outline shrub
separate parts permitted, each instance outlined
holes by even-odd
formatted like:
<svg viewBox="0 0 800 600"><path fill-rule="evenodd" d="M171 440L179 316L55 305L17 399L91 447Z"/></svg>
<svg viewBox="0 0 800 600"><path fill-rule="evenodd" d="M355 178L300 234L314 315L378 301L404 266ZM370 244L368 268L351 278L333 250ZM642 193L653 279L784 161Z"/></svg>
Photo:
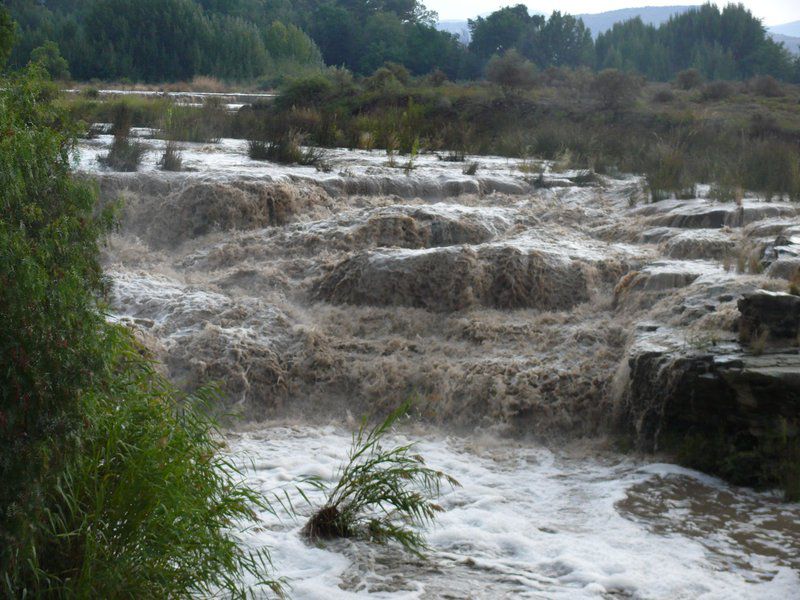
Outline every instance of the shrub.
<svg viewBox="0 0 800 600"><path fill-rule="evenodd" d="M39 65L46 70L52 79L57 80L66 80L70 78L69 66L67 61L61 55L57 44L52 41L46 41L43 45L34 49L31 53L31 62Z"/></svg>
<svg viewBox="0 0 800 600"><path fill-rule="evenodd" d="M311 482L326 492L326 503L314 512L302 530L303 535L311 540L345 537L355 537L377 542L397 541L408 550L418 553L426 548L426 543L417 528L434 520L436 513L442 510L434 501L440 496L442 484L457 486L459 482L444 473L425 466L424 459L416 453L414 444L401 445L387 450L382 447L383 439L400 417L408 413L411 403L405 403L392 413L378 426L368 430L365 418L358 432L354 436L347 463L341 467L337 483L331 489L320 479Z"/></svg>
<svg viewBox="0 0 800 600"><path fill-rule="evenodd" d="M166 145L164 154L159 162L159 167L163 170L176 172L182 170L183 166L182 158L180 149L177 143L171 140L169 140Z"/></svg>
<svg viewBox="0 0 800 600"><path fill-rule="evenodd" d="M797 146L789 143L775 140L765 140L748 144L740 174L744 185L747 189L763 191L767 197L786 195L793 199L800 199L800 153Z"/></svg>
<svg viewBox="0 0 800 600"><path fill-rule="evenodd" d="M330 78L321 73L293 80L282 89L280 94L275 100L276 107L281 110L287 110L293 107L318 107L326 104L334 92L334 85Z"/></svg>
<svg viewBox="0 0 800 600"><path fill-rule="evenodd" d="M173 105L168 109L166 121L163 127L163 134L166 139L200 143L214 143L219 141L227 125L228 116L220 98L216 97L207 97L204 102L202 108L187 106Z"/></svg>
<svg viewBox="0 0 800 600"><path fill-rule="evenodd" d="M0 596L11 598L191 598L221 593L243 597L245 574L264 580L269 558L264 552L246 553L230 530L253 518L255 506L269 508L260 497L243 485L241 476L224 457L213 423L202 414L198 399L183 399L155 370L124 328L107 324L102 304L107 285L99 263L99 243L113 223L109 211L96 211L91 186L71 176L71 153L75 146L74 126L53 104L54 88L38 79L36 67L17 80L0 82L0 131L14 133L0 136L0 255L3 259L0 289ZM263 581L279 592L278 583Z"/></svg>
<svg viewBox="0 0 800 600"><path fill-rule="evenodd" d="M720 101L731 97L734 93L734 87L730 82L724 81L714 81L705 85L702 90L700 96L702 101Z"/></svg>
<svg viewBox="0 0 800 600"><path fill-rule="evenodd" d="M103 365L101 324L104 320L95 306L106 288L96 257L100 237L110 226L110 215L93 216L94 200L90 187L73 179L70 174L70 153L75 146L74 132L64 131L57 125L64 116L53 109L50 99L56 91L40 78L41 70L32 67L23 78L0 81L0 131L14 133L0 136L0 250L2 261L0 272L0 482L0 565L9 566L13 555L35 535L42 496L63 463L79 430L80 397L92 387L93 373Z"/></svg>
<svg viewBox="0 0 800 600"><path fill-rule="evenodd" d="M462 171L463 175L475 176L479 168L479 162L472 162L466 165Z"/></svg>
<svg viewBox="0 0 800 600"><path fill-rule="evenodd" d="M772 98L781 97L785 95L785 91L781 83L771 76L767 75L754 78L748 83L753 92L760 96Z"/></svg>
<svg viewBox="0 0 800 600"><path fill-rule="evenodd" d="M699 70L692 68L679 72L676 77L675 83L677 87L683 90L691 90L700 86L703 82L703 78Z"/></svg>
<svg viewBox="0 0 800 600"><path fill-rule="evenodd" d="M673 102L675 99L675 94L670 90L666 88L662 88L657 91L653 96L653 101L657 103L664 104Z"/></svg>
<svg viewBox="0 0 800 600"><path fill-rule="evenodd" d="M691 198L695 196L693 183L690 178L685 151L679 147L659 146L656 150L654 162L647 170L646 178L653 202L669 198L673 193L680 198Z"/></svg>
<svg viewBox="0 0 800 600"><path fill-rule="evenodd" d="M598 74L592 86L602 108L606 110L617 112L630 107L636 102L642 85L641 80L634 76L615 69L605 69Z"/></svg>
<svg viewBox="0 0 800 600"><path fill-rule="evenodd" d="M486 79L501 87L506 94L531 88L535 85L537 72L534 64L526 59L514 49L506 51L502 56L494 55L489 61L486 68Z"/></svg>
<svg viewBox="0 0 800 600"><path fill-rule="evenodd" d="M112 131L114 135L114 140L108 153L98 157L98 161L105 167L118 171L137 171L146 150L143 144L129 140L132 118L128 104L123 102L115 106Z"/></svg>
<svg viewBox="0 0 800 600"><path fill-rule="evenodd" d="M115 171L128 172L133 172L138 170L142 159L146 151L144 144L137 142L133 142L126 136L116 136L108 153L97 158L102 166L106 167Z"/></svg>
<svg viewBox="0 0 800 600"><path fill-rule="evenodd" d="M248 156L254 160L266 160L282 164L296 164L308 166L314 166L325 169L324 153L318 148L309 147L304 149L302 145L304 140L303 135L295 130L289 130L268 141L260 140L248 140Z"/></svg>

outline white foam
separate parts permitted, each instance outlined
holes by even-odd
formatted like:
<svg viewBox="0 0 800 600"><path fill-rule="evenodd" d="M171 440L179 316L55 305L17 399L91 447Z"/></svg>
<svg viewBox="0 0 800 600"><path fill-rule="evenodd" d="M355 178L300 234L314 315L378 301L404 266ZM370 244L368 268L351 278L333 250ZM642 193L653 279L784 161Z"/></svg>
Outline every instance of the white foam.
<svg viewBox="0 0 800 600"><path fill-rule="evenodd" d="M779 504L773 496L736 490L716 479L670 465L644 465L628 459L603 460L566 458L537 446L507 441L480 443L471 439L424 437L419 449L429 464L455 476L463 487L447 492L440 504L446 509L428 536L432 549L428 562L409 560L395 549L347 541L320 548L305 545L298 536L303 520L281 523L269 515L263 515L266 532L248 535L247 544L272 546L276 572L292 579L294 598L395 598L440 597L447 592L454 597L487 598L516 597L549 598L596 598L615 593L640 598L786 598L800 595L800 578L794 570L800 565L786 539L793 531L774 531L776 546L737 544L734 535L747 537L746 529L721 524L718 536L696 536L684 522L715 521L716 504L709 502L704 511L691 502L706 499L702 494L730 495L740 507L759 508L761 516L749 535L770 538L776 515L790 512L796 524L800 508ZM349 434L330 428L323 429L274 427L232 435L231 450L255 457L256 468L249 472L250 481L265 491L312 474L331 476L350 445ZM702 486L693 498L690 484L684 489L685 508L678 510L665 500L662 513L649 514L626 506L630 493L658 497L671 486L682 486L685 479ZM319 493L311 492L312 499L320 501Z"/></svg>

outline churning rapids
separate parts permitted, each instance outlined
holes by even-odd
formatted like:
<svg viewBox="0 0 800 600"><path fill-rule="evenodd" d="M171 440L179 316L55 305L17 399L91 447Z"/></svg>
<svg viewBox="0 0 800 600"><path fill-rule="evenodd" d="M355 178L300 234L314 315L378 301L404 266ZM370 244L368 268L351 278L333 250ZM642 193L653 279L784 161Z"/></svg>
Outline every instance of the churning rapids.
<svg viewBox="0 0 800 600"><path fill-rule="evenodd" d="M800 506L781 503L778 493L757 493L650 458L614 453L606 439L620 419L647 420L626 404L630 354L646 347L702 348L735 346L736 298L753 289L784 290L800 259L792 244L800 234L797 206L747 197L739 206L703 198L646 204L641 178L594 176L544 163L477 156L477 173L463 174L463 164L423 154L406 173L404 156L391 166L385 152L329 151L329 171L249 161L243 141L185 145L183 173L162 173L155 167L164 143L153 138L141 172L129 174L100 171L96 157L111 144L107 135L82 143L79 170L98 180L102 201L124 198L121 226L106 248L105 268L114 285L114 317L131 325L177 383L189 390L207 381L220 381L229 410L241 414L243 424L228 433L232 453L245 464L252 483L265 491L292 489L291 482L310 475L332 478L349 445L353 421L361 414L380 415L415 394L416 414L396 436L417 439L428 463L453 475L462 485L441 499L445 512L429 533L432 552L425 562L389 548L342 540L321 548L307 546L298 535L302 523L263 514L260 527L244 533L244 544L271 546L276 573L288 577L295 598L612 598L800 598ZM749 267L770 255L764 271Z"/></svg>

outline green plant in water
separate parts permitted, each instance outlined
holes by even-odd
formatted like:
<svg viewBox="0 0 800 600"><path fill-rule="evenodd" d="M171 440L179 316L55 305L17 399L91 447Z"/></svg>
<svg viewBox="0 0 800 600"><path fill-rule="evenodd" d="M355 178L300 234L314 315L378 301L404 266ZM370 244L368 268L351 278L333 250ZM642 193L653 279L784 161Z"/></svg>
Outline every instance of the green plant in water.
<svg viewBox="0 0 800 600"><path fill-rule="evenodd" d="M414 141L411 148L409 155L409 159L404 166L404 171L407 176L410 175L411 171L415 168L414 161L417 157L419 153L419 138L417 137Z"/></svg>
<svg viewBox="0 0 800 600"><path fill-rule="evenodd" d="M443 510L435 501L440 495L443 484L454 488L459 485L455 479L444 473L426 466L423 458L415 452L415 443L402 445L389 449L383 448L382 441L397 421L408 412L412 403L406 402L388 416L381 424L369 429L365 418L354 438L347 462L341 467L337 483L331 488L321 480L310 480L313 485L325 492L326 498L324 505L315 511L301 532L309 540L351 537L382 543L393 541L399 542L404 548L418 554L428 547L418 528L434 521L436 514Z"/></svg>
<svg viewBox="0 0 800 600"><path fill-rule="evenodd" d="M128 104L123 102L115 107L113 117L113 128L114 140L108 153L98 157L98 161L105 167L118 171L137 171L146 150L145 145L130 140L130 133L132 122L131 110Z"/></svg>
<svg viewBox="0 0 800 600"><path fill-rule="evenodd" d="M180 148L177 142L169 140L166 145L164 154L163 155L159 162L160 168L165 171L173 171L175 172L183 170L183 162Z"/></svg>

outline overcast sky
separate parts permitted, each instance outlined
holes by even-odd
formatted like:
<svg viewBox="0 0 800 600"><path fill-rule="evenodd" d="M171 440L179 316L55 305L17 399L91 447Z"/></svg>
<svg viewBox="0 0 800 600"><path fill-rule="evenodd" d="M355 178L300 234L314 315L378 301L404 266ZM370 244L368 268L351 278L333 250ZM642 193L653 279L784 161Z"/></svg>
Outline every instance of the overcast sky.
<svg viewBox="0 0 800 600"><path fill-rule="evenodd" d="M438 12L440 19L464 19L491 12L501 7L521 3L526 4L532 12L536 11L548 14L555 10L574 14L602 12L624 8L646 6L663 6L701 4L701 2L674 0L605 0L537 0L531 1L515 0L422 0L426 7ZM741 0L755 15L763 20L764 24L770 26L800 20L800 0ZM715 2L721 6L729 2Z"/></svg>

